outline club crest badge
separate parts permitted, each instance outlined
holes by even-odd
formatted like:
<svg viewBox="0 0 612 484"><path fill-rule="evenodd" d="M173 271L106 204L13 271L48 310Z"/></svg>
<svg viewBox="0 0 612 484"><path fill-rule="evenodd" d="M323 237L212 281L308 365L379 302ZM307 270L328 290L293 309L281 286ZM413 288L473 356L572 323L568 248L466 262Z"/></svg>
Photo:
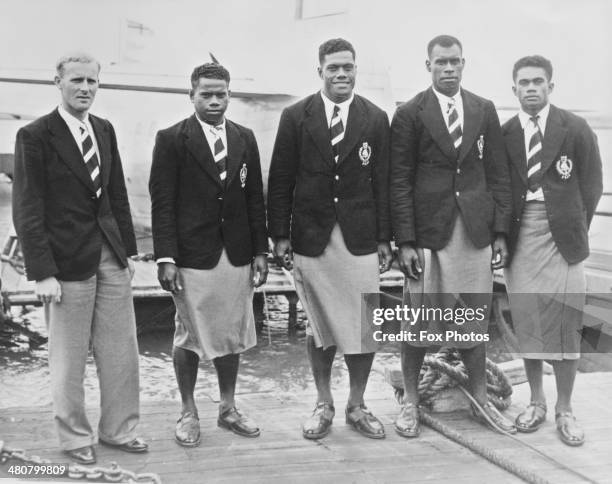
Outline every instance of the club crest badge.
<svg viewBox="0 0 612 484"><path fill-rule="evenodd" d="M564 180L568 180L571 175L573 164L572 160L567 157L566 155L562 155L556 163L556 169L560 176Z"/></svg>
<svg viewBox="0 0 612 484"><path fill-rule="evenodd" d="M369 164L372 150L371 149L371 148L367 142L363 142L362 146L359 149L358 153L363 166L367 166Z"/></svg>
<svg viewBox="0 0 612 484"><path fill-rule="evenodd" d="M240 178L241 187L244 188L245 186L246 181L247 177L247 172L248 172L246 163L243 163L242 167L239 174Z"/></svg>
<svg viewBox="0 0 612 484"><path fill-rule="evenodd" d="M481 135L480 136L477 142L478 154L479 159L481 160L483 159L484 147L485 146L484 137L485 136Z"/></svg>

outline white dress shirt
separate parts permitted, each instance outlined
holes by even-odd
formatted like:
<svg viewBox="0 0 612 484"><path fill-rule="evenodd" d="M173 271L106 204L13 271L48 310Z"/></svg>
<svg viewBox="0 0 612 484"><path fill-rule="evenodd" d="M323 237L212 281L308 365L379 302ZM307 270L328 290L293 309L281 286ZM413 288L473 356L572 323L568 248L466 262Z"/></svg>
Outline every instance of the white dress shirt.
<svg viewBox="0 0 612 484"><path fill-rule="evenodd" d="M89 115L88 114L83 122L71 114L60 104L58 107L58 113L66 123L82 155L82 141L83 137L81 133L81 128L85 129L91 137L96 154L100 164L100 155L97 142L94 131L89 119Z"/></svg>
<svg viewBox="0 0 612 484"><path fill-rule="evenodd" d="M320 93L324 103L325 111L327 122L328 129L329 127L330 129L334 108L337 105L339 108L339 114L343 124L344 132L346 132L347 126L348 117L350 105L354 99L354 95L352 92L349 99L340 103L335 103L325 96L322 90Z"/></svg>
<svg viewBox="0 0 612 484"><path fill-rule="evenodd" d="M463 132L464 120L464 114L463 103L460 89L453 97L447 96L439 92L434 88L432 87L434 93L438 99L446 127L448 128L449 110L449 103L454 102L456 110L457 110L458 118L462 130Z"/></svg>
<svg viewBox="0 0 612 484"><path fill-rule="evenodd" d="M537 129L530 118L533 117L521 109L518 114L519 120L524 132L525 154L525 162L527 165L527 153L529 153L529 145L531 138ZM539 116L538 123L542 136L544 138L547 119L550 109L550 104L548 104L535 116ZM544 201L544 194L541 187L534 192L527 190L526 197L526 201Z"/></svg>
<svg viewBox="0 0 612 484"><path fill-rule="evenodd" d="M213 158L215 154L215 150L214 145L218 135L220 136L224 146L228 150L227 144L226 123L225 117L221 124L214 126L203 121L199 119L196 113L196 118L200 124L204 133L213 156ZM217 129L220 125L221 129Z"/></svg>

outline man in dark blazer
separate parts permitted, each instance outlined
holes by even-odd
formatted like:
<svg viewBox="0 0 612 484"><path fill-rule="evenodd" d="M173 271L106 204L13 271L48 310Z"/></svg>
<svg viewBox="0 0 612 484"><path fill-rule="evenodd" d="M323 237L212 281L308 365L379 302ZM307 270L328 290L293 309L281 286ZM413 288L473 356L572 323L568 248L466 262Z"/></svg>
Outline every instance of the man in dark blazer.
<svg viewBox="0 0 612 484"><path fill-rule="evenodd" d="M275 242L275 254L289 270L295 253L294 277L297 291L308 317L307 347L318 396L315 412L303 425L303 437L316 440L328 434L335 412L330 385L331 367L337 349L344 354L351 382L351 389L346 410L346 422L369 438L382 438L385 434L381 423L365 406L363 396L376 348L371 332L371 322L361 315L361 294L379 292L379 271L388 270L391 261L388 186L388 119L385 113L366 99L353 93L356 72L354 47L344 39L332 39L320 45L318 73L324 83L322 90L285 109L282 113L272 157L268 188L269 231Z"/></svg>
<svg viewBox="0 0 612 484"><path fill-rule="evenodd" d="M176 441L183 446L196 446L200 440L198 412L194 400L194 391L200 357L212 360L217 372L221 397L219 408L218 425L245 437L257 437L260 432L256 425L236 409L234 396L240 353L256 345L256 338L252 302L254 288L264 284L268 272L266 258L268 246L261 169L257 145L252 131L225 118L224 114L229 104L229 72L219 64L209 63L195 68L192 74L190 98L196 111L192 116L158 133L155 145L149 185L152 202L152 226L155 256L158 264L158 276L161 286L172 293L177 308L173 355L177 380L182 399L182 411L175 430Z"/></svg>
<svg viewBox="0 0 612 484"><path fill-rule="evenodd" d="M415 293L420 292L437 301L437 294L461 293L466 301L466 293L480 293L469 298L480 306L489 307L493 281L491 268L503 268L507 253L505 239L508 230L511 200L507 164L499 122L493 103L459 87L464 62L461 42L453 36L442 35L430 40L427 51L426 69L432 74L432 86L398 108L391 125L391 210L395 241L399 248L399 265L407 277L404 296L414 302ZM402 365L405 389L405 401L394 427L404 437L415 437L419 435L418 406L418 379L428 341L402 343ZM502 416L487 399L485 373L485 343L473 340L467 344L457 345L450 341L443 341L443 345L458 346L470 378L471 392L488 416L505 430L514 431L512 423ZM445 329L440 321L429 323L429 333L445 334L444 329L469 332L459 322ZM486 334L488 314L478 330Z"/></svg>
<svg viewBox="0 0 612 484"><path fill-rule="evenodd" d="M517 430L531 433L541 426L546 417L546 399L543 391L542 359L551 360L556 377L557 399L555 410L556 427L563 442L574 447L584 442L584 433L575 421L571 406L571 396L579 360L582 321L581 310L584 304L586 285L582 261L589 255L588 230L602 192L602 165L595 135L583 118L549 104L549 96L553 89L551 61L536 54L519 59L513 67L513 91L520 103L520 112L504 124L503 133L511 165L510 173L513 199L512 218L508 243L510 259L505 275L513 321L531 390L530 404L516 419Z"/></svg>
<svg viewBox="0 0 612 484"><path fill-rule="evenodd" d="M65 452L79 463L90 464L95 462L94 435L85 413L83 389L83 380L90 339L100 381L101 399L101 417L98 430L100 442L131 452L145 452L148 446L134 434L139 417L138 351L131 285L134 264L128 257L136 254L137 250L124 178L114 130L108 121L88 114L98 88L99 62L84 53L63 57L58 61L55 82L63 97L58 108L19 130L16 141L13 198L13 220L22 246L28 280L36 281L36 294L45 305L49 335L49 360L55 417L61 445Z"/></svg>

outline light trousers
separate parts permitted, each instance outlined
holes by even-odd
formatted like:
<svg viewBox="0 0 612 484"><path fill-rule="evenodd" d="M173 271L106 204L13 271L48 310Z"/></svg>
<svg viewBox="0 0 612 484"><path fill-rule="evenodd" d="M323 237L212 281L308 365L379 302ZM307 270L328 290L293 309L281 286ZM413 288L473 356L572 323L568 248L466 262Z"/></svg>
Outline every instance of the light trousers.
<svg viewBox="0 0 612 484"><path fill-rule="evenodd" d="M120 444L128 442L135 438L135 428L139 420L139 378L136 328L129 270L120 266L113 252L107 245L103 244L100 263L96 274L84 281L60 281L62 295L60 303L50 303L48 322L49 329L49 362L55 421L62 450L70 450L94 444L96 439L85 412L84 377L90 342L99 377L101 414L98 429L99 438L109 443Z"/></svg>

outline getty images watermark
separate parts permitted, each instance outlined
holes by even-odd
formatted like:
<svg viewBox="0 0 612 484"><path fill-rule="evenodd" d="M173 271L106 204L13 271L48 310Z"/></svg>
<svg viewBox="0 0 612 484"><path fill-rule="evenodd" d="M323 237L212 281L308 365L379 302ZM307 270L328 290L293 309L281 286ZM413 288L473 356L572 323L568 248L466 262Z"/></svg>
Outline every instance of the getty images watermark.
<svg viewBox="0 0 612 484"><path fill-rule="evenodd" d="M372 312L372 323L379 328L374 330L373 337L376 342L413 342L443 345L465 342L489 342L489 335L486 331L486 323L489 317L488 304L476 307L432 307L423 305L416 307L406 305L397 305L391 308L374 308ZM382 325L387 322L398 322L402 322L402 330L395 332L390 332L382 330ZM471 323L472 330L465 331L465 323ZM472 328L476 325L477 329Z"/></svg>

